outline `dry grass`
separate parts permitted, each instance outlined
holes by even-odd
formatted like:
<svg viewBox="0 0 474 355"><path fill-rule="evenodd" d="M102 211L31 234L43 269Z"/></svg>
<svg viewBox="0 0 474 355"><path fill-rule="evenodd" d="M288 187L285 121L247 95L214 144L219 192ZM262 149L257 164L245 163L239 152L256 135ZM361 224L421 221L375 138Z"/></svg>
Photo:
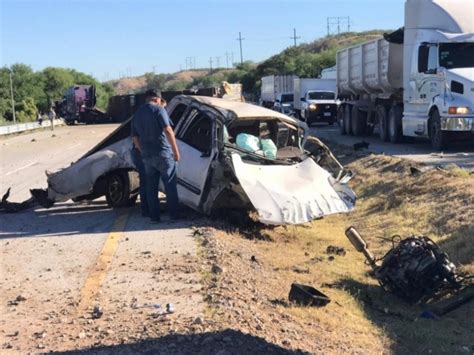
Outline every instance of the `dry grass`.
<svg viewBox="0 0 474 355"><path fill-rule="evenodd" d="M282 297L286 297L290 284L295 281L315 286L331 297L332 303L321 309L280 306L282 310L292 315L298 322L318 325L307 329L308 336L319 337L328 332L338 339L335 343L352 352L383 353L472 353L474 349L474 303L468 304L436 321L419 318L422 308L405 303L394 296L383 291L369 273L369 267L364 264L364 257L356 252L344 235L345 228L353 224L367 240L375 255L382 256L391 246L391 242L386 239L397 233L403 237L413 235L426 235L439 243L461 269L474 274L474 176L452 168L445 171L428 170L415 177L410 174L410 169L415 163L395 158L379 156L370 156L352 162L349 166L357 175L351 183L359 198L356 209L352 214L331 216L304 226L280 227L263 231L274 242L254 241L250 242L266 266L274 271L271 283L274 290ZM345 256L336 256L331 262L326 252L327 245L343 246L348 252ZM338 347L332 350L329 346L325 351L338 353Z"/></svg>

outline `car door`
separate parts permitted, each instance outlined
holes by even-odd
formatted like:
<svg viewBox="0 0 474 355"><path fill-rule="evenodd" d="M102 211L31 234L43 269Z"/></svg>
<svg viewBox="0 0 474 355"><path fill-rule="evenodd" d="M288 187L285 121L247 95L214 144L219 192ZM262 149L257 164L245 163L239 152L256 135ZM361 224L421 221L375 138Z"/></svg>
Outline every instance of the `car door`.
<svg viewBox="0 0 474 355"><path fill-rule="evenodd" d="M192 208L198 209L203 193L208 174L209 168L215 152L215 121L210 112L196 107L191 107L184 121L180 126L177 142L180 152L181 158L178 164L177 172L178 184L178 193L180 201Z"/></svg>

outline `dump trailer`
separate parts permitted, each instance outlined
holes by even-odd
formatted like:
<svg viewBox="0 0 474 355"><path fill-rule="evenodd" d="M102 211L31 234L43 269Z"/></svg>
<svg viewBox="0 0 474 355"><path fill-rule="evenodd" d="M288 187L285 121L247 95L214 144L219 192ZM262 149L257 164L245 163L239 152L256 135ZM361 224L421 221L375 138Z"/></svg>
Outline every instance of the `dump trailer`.
<svg viewBox="0 0 474 355"><path fill-rule="evenodd" d="M341 134L346 134L359 136L373 133L376 126L381 139L395 143L402 141L403 137L423 137L429 139L434 149L441 150L454 140L474 139L474 2L470 0L407 0L405 4L405 26L396 31L377 39L338 51L336 60L338 97L342 102L338 110L338 120Z"/></svg>
<svg viewBox="0 0 474 355"><path fill-rule="evenodd" d="M338 103L336 100L336 79L294 78L294 108L296 116L310 125L314 122L326 122L332 125L336 120Z"/></svg>
<svg viewBox="0 0 474 355"><path fill-rule="evenodd" d="M282 94L293 94L293 85L294 79L298 77L294 75L271 75L269 76L262 77L261 82L262 82L261 89L261 98L260 98L262 106L273 109L277 101Z"/></svg>

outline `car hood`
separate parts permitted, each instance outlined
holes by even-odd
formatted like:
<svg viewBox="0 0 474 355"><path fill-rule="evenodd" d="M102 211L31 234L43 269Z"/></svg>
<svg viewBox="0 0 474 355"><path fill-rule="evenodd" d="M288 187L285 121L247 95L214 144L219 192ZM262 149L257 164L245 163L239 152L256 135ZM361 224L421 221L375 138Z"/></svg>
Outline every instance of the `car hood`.
<svg viewBox="0 0 474 355"><path fill-rule="evenodd" d="M261 222L265 224L279 225L284 224L299 224L311 221L322 216L338 213L345 213L354 209L356 197L354 192L345 184L339 182L331 176L329 172L320 167L313 159L309 158L300 163L292 165L260 165L245 163L238 154L232 154L232 161L235 173L248 198L257 211Z"/></svg>

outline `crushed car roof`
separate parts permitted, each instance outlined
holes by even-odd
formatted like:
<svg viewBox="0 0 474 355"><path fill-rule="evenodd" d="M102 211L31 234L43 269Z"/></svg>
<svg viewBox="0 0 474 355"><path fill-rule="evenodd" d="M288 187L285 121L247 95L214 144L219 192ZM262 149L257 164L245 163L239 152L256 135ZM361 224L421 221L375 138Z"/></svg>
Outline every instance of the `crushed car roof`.
<svg viewBox="0 0 474 355"><path fill-rule="evenodd" d="M298 121L290 117L275 111L258 106L253 104L227 100L223 99L203 96L187 96L192 99L203 104L209 105L219 109L233 112L238 119L271 118L276 118L294 125L298 126Z"/></svg>

